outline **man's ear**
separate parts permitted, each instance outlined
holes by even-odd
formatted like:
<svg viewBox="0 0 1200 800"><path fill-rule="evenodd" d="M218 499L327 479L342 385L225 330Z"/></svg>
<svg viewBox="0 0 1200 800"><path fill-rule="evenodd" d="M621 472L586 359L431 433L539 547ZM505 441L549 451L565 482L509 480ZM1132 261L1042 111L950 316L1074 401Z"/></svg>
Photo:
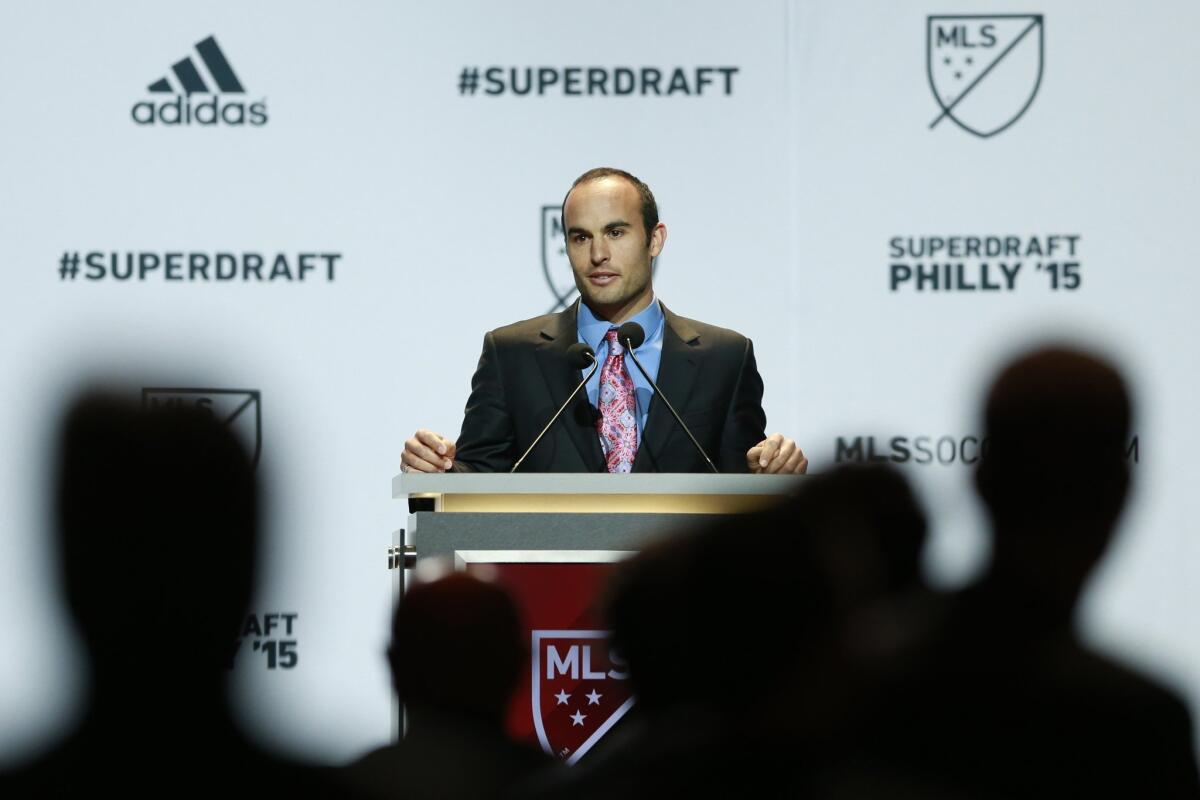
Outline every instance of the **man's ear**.
<svg viewBox="0 0 1200 800"><path fill-rule="evenodd" d="M660 221L650 233L649 249L651 258L657 257L661 252L665 244L667 236L667 227Z"/></svg>

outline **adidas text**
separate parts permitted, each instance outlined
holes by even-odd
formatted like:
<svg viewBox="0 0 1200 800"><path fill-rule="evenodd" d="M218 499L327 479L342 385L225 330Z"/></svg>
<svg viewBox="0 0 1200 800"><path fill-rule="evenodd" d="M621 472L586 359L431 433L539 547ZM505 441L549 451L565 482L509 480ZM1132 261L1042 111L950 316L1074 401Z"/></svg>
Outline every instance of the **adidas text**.
<svg viewBox="0 0 1200 800"><path fill-rule="evenodd" d="M249 104L237 101L222 103L219 94L193 104L191 96L177 95L173 100L158 103L148 100L135 103L131 110L132 119L140 125L192 125L213 126L221 124L233 126L249 125L262 127L268 120L265 98Z"/></svg>

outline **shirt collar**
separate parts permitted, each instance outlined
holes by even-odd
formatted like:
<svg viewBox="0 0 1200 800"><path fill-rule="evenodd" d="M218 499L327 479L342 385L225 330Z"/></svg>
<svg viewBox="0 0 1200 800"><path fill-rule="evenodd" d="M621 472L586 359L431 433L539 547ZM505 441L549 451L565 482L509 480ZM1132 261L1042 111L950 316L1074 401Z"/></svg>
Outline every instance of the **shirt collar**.
<svg viewBox="0 0 1200 800"><path fill-rule="evenodd" d="M608 330L614 326L607 320L597 318L586 304L581 300L578 305L577 326L580 339L591 347L594 352L598 352ZM627 321L636 322L645 330L647 340L654 339L664 322L664 316L660 302L655 296L648 306Z"/></svg>

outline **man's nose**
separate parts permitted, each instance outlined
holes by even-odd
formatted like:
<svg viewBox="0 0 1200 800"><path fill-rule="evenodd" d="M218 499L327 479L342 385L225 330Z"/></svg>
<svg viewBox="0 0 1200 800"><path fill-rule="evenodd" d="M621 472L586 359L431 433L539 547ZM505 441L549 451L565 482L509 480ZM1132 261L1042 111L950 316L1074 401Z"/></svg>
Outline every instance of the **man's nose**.
<svg viewBox="0 0 1200 800"><path fill-rule="evenodd" d="M609 259L609 249L607 241L602 237L597 237L592 240L590 252L591 262L594 264L601 264Z"/></svg>

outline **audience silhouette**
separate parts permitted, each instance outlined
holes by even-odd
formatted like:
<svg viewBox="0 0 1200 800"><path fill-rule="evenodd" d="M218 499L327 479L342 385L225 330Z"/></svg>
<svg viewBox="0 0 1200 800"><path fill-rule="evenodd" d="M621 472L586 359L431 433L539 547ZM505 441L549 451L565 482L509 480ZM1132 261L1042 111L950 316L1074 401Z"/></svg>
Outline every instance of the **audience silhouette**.
<svg viewBox="0 0 1200 800"><path fill-rule="evenodd" d="M920 559L927 524L905 480L887 465L845 466L806 479L793 500L770 513L721 519L706 528L647 549L617 571L607 604L614 644L626 658L639 707L631 722L540 797L652 796L698 792L830 798L1123 796L1200 797L1188 710L1173 692L1083 645L1071 628L1085 582L1108 549L1131 481L1126 453L1131 423L1130 397L1117 370L1093 355L1047 347L1005 367L991 388L984 411L987 446L977 473L977 486L991 519L993 563L978 584L948 596L934 592L921 580ZM734 555L748 550L761 555L751 562Z"/></svg>
<svg viewBox="0 0 1200 800"><path fill-rule="evenodd" d="M603 602L615 649L627 664L636 702L632 711L571 770L504 736L504 718L527 648L514 601L496 584L462 572L411 586L395 612L388 656L395 689L406 710L406 736L336 772L287 763L244 742L225 709L229 655L253 585L259 511L254 472L238 442L209 414L180 407L146 412L107 393L77 401L63 427L57 486L57 525L65 597L90 659L92 696L75 735L39 761L0 778L3 797L74 796L111 790L125 796L277 793L283 796L362 796L374 798L630 798L710 794L824 798L1200 797L1189 709L1174 692L1081 642L1073 623L1086 583L1109 548L1130 489L1131 397L1117 369L1094 354L1048 346L1015 359L994 378L983 411L986 440L975 483L990 521L992 562L976 584L947 595L926 587L920 566L927 520L902 474L883 464L842 466L799 482L793 499L763 514L712 517L699 529L659 541L616 568Z"/></svg>
<svg viewBox="0 0 1200 800"><path fill-rule="evenodd" d="M853 656L841 640L849 624L879 626L884 602L919 588L919 556L925 533L925 518L902 477L885 466L845 466L828 474L806 477L791 501L769 512L719 518L703 529L651 546L621 566L612 582L606 607L613 645L627 662L637 703L626 724L617 729L545 796L599 797L610 796L654 797L706 792L791 796L803 789L813 757L829 727L839 725L852 700L846 675Z"/></svg>
<svg viewBox="0 0 1200 800"><path fill-rule="evenodd" d="M56 526L65 601L86 650L90 671L90 698L77 728L65 742L35 762L0 779L0 797L118 796L133 797L251 795L263 792L309 797L333 796L325 774L262 753L243 739L227 711L225 688L232 651L254 584L259 508L254 472L242 447L211 414L181 406L145 412L117 394L94 393L75 402L62 428L57 475Z"/></svg>
<svg viewBox="0 0 1200 800"><path fill-rule="evenodd" d="M848 759L828 768L827 796L837 797L1200 797L1188 709L1174 693L1083 644L1071 626L1084 584L1108 548L1131 482L1126 454L1132 407L1124 381L1112 366L1094 355L1052 346L1025 355L1002 370L991 387L984 413L988 445L977 471L977 487L991 520L993 555L990 568L978 583L953 596L917 658L898 663L872 694L879 701L847 742Z"/></svg>
<svg viewBox="0 0 1200 800"><path fill-rule="evenodd" d="M535 771L554 763L542 751L508 741L504 729L505 712L519 676L525 650L517 609L507 593L498 586L464 573L454 573L434 581L415 585L406 592L394 615L392 641L388 653L395 689L405 708L407 731L400 742L373 751L346 768L345 779L364 796L376 798L485 798L502 796Z"/></svg>
<svg viewBox="0 0 1200 800"><path fill-rule="evenodd" d="M798 540L773 535L778 521L772 513L720 518L703 529L676 536L648 547L616 569L604 605L613 648L626 663L636 702L629 714L565 775L540 787L532 796L572 798L692 796L710 792L720 796L742 791L748 775L765 770L755 718L762 706L793 674L800 656L825 634L821 610L826 603L827 585ZM768 555L749 567L741 563L741 554L750 549Z"/></svg>

